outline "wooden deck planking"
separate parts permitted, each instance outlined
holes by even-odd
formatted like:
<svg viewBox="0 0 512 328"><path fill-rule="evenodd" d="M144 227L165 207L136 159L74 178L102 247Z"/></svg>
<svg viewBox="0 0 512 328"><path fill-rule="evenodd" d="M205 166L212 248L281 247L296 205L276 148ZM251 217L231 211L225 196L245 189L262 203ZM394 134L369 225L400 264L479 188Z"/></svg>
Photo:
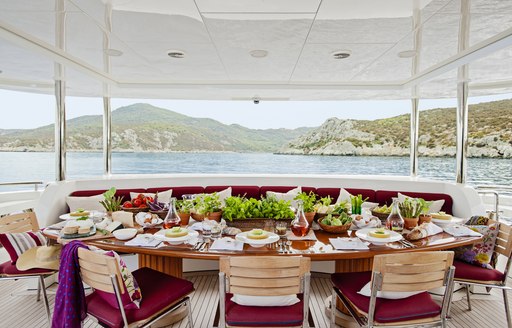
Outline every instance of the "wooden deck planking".
<svg viewBox="0 0 512 328"><path fill-rule="evenodd" d="M24 289L26 282L22 281L0 281L0 295L4 295L0 299L0 327L48 327L43 302L36 302L35 292L27 293ZM448 323L448 327L458 328L475 327L506 327L506 323L501 291L494 289L490 296L472 295L472 311L467 311L467 303L465 297L459 301L455 301L452 306L452 318ZM212 327L218 302L218 276L216 272L200 272L198 273L188 273L184 276L195 284L196 291L191 298L191 305L195 327L200 328ZM327 274L313 274L311 281L310 312L317 328L328 327L329 319L325 311L324 304L324 299L330 295L330 281ZM100 327L94 320L88 319L84 323L84 327L89 328ZM56 286L51 286L49 295L50 305L53 310L54 293ZM188 322L184 321L168 326L172 328L186 328Z"/></svg>

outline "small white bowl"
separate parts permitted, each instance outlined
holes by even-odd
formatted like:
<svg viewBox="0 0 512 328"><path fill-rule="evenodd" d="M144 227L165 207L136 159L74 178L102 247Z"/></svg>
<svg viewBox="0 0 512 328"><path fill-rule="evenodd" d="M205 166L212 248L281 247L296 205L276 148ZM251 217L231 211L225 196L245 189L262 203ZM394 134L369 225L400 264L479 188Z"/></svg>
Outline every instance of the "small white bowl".
<svg viewBox="0 0 512 328"><path fill-rule="evenodd" d="M127 228L123 229L115 230L113 233L114 237L119 240L127 240L133 238L137 233L137 229L133 228Z"/></svg>

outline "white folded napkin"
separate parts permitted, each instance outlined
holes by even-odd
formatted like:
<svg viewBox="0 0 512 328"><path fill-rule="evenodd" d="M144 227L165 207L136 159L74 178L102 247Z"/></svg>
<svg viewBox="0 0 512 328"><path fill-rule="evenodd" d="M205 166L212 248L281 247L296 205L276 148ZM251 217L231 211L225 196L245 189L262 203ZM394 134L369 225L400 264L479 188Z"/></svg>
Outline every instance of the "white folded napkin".
<svg viewBox="0 0 512 328"><path fill-rule="evenodd" d="M226 237L215 240L209 249L212 250L221 250L238 251L242 251L244 246L244 243L228 237Z"/></svg>
<svg viewBox="0 0 512 328"><path fill-rule="evenodd" d="M197 222L193 224L188 228L198 231L202 231L203 229L203 222Z"/></svg>
<svg viewBox="0 0 512 328"><path fill-rule="evenodd" d="M331 238L329 239L330 243L334 246L335 249L340 250L367 250L370 248L365 243L358 238L340 237L336 238Z"/></svg>
<svg viewBox="0 0 512 328"><path fill-rule="evenodd" d="M467 227L462 225L450 225L443 228L443 230L449 234L457 237L468 236L480 237L483 235L479 233L475 231L474 231Z"/></svg>
<svg viewBox="0 0 512 328"><path fill-rule="evenodd" d="M425 225L425 229L427 232L428 233L427 236L431 236L442 232L443 230L444 229L435 224L431 222L429 222Z"/></svg>
<svg viewBox="0 0 512 328"><path fill-rule="evenodd" d="M296 236L290 231L287 232L286 237L289 240L314 240L316 241L317 239L313 230L311 228L310 230L306 236L302 237L298 237Z"/></svg>
<svg viewBox="0 0 512 328"><path fill-rule="evenodd" d="M126 242L125 245L128 246L153 247L154 247L158 246L161 242L161 240L156 239L150 234L140 234L131 240Z"/></svg>

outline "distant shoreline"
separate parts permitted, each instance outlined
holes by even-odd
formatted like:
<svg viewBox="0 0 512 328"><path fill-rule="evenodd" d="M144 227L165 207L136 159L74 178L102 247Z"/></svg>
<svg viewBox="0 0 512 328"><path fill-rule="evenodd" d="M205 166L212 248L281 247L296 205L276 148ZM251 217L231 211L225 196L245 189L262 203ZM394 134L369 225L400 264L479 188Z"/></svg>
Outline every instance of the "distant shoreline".
<svg viewBox="0 0 512 328"><path fill-rule="evenodd" d="M406 155L380 155L382 154L355 155L351 154L347 155L325 154L307 154L268 152L245 152L223 151L151 151L143 151L121 150L112 151L113 154L117 153L120 154L162 154L171 153L184 154L188 153L197 154L205 153L220 154L265 154L299 156L308 156L331 157L380 157L403 158L410 158ZM17 151L13 150L4 150L0 149L0 153L52 153L55 151L27 150L21 150ZM102 151L92 150L70 150L66 153L97 153L101 155ZM505 157L475 156L468 156L468 158L497 159L502 159L506 160L511 158ZM425 156L420 154L419 158L453 158L456 156Z"/></svg>

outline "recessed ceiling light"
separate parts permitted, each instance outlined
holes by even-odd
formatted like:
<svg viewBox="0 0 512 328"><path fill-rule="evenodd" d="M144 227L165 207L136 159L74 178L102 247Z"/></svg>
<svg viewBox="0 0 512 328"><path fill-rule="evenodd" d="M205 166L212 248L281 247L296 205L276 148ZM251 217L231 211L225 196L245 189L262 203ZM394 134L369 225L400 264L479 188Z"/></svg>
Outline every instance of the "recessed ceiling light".
<svg viewBox="0 0 512 328"><path fill-rule="evenodd" d="M340 51L336 51L331 54L332 55L334 59L344 59L350 57L351 53L351 51L349 50L338 50Z"/></svg>
<svg viewBox="0 0 512 328"><path fill-rule="evenodd" d="M177 59L183 58L185 57L185 53L183 51L179 50L169 50L167 53L168 56L172 58L179 58Z"/></svg>
<svg viewBox="0 0 512 328"><path fill-rule="evenodd" d="M249 52L250 55L255 58L263 58L267 56L268 55L268 51L264 50L253 50Z"/></svg>
<svg viewBox="0 0 512 328"><path fill-rule="evenodd" d="M123 52L119 50L111 48L109 48L104 50L105 54L109 56L122 56L123 54Z"/></svg>
<svg viewBox="0 0 512 328"><path fill-rule="evenodd" d="M400 52L396 55L401 58L410 58L416 56L417 52L414 50L408 50Z"/></svg>

